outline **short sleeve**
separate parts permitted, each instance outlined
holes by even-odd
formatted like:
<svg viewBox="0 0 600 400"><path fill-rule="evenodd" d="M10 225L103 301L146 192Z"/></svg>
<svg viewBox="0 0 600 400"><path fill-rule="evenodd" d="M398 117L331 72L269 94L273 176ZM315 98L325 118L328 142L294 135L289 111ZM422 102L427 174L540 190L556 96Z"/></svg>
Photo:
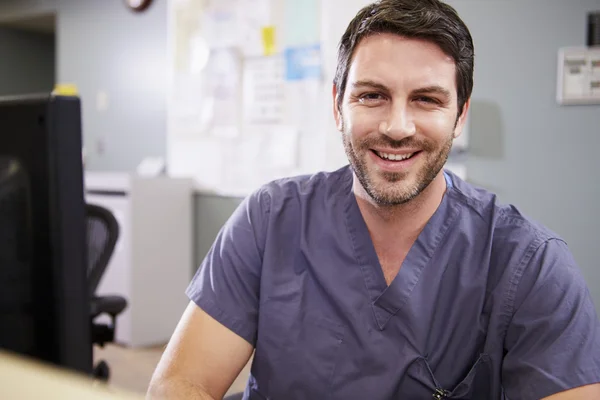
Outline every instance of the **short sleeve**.
<svg viewBox="0 0 600 400"><path fill-rule="evenodd" d="M259 287L270 203L268 195L265 190L261 189L244 199L221 229L209 251L185 292L191 300L216 320L254 346L256 339L259 296Z"/></svg>
<svg viewBox="0 0 600 400"><path fill-rule="evenodd" d="M505 356L502 368L502 377L504 389L508 398L528 400L538 399L573 388L590 384L600 382L600 326L594 304L585 282L566 244L557 238L545 242L536 249L524 269L516 292L513 317L508 327L505 342Z"/></svg>

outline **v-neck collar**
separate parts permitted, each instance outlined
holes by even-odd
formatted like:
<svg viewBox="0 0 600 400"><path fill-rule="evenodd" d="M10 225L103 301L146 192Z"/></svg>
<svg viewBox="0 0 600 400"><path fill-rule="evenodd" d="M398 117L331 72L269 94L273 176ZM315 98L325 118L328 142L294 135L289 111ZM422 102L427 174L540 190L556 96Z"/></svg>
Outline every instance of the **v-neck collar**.
<svg viewBox="0 0 600 400"><path fill-rule="evenodd" d="M380 330L383 330L391 318L404 306L418 282L422 272L429 262L438 246L457 216L459 211L458 202L451 201L452 181L449 175L444 172L447 184L447 189L438 208L428 222L407 254L398 273L388 287L386 283L380 263L367 227L352 189L352 172L349 167L350 183L345 205L346 223L352 243L354 255L360 267L373 312L375 321Z"/></svg>

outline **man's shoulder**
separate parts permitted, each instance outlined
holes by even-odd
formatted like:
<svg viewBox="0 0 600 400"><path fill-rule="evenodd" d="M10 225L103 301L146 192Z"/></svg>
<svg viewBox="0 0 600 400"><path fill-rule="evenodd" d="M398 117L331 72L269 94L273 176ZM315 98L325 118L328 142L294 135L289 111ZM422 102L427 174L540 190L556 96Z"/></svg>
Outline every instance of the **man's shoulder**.
<svg viewBox="0 0 600 400"><path fill-rule="evenodd" d="M519 305L532 286L532 279L539 276L545 280L557 277L574 276L572 272L575 262L566 241L548 227L523 212L516 205L501 203L493 192L465 182L453 176L452 196L461 206L461 216L463 232L471 232L471 235L465 235L471 243L476 243L488 261L488 291L503 296L502 304L506 301L514 305ZM520 288L519 292L511 291L512 295L505 298L506 290L494 291L495 286L502 283Z"/></svg>
<svg viewBox="0 0 600 400"><path fill-rule="evenodd" d="M564 240L558 234L545 225L525 213L516 205L509 203L502 203L494 192L467 182L450 173L453 183L452 191L456 200L464 205L467 213L477 223L486 227L492 235L491 237L499 246L506 245L516 241L533 245L538 245L552 239Z"/></svg>
<svg viewBox="0 0 600 400"><path fill-rule="evenodd" d="M316 199L326 199L343 191L351 180L351 172L348 165L334 171L322 171L311 174L296 175L273 180L261 186L256 193L267 197L269 202L273 205L283 204L293 200L300 202Z"/></svg>

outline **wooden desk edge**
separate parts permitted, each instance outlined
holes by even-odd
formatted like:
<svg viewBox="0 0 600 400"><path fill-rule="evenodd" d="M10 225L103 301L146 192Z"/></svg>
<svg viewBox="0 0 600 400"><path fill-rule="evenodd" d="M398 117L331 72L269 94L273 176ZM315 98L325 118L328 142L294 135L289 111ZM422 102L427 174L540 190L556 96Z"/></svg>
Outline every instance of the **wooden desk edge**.
<svg viewBox="0 0 600 400"><path fill-rule="evenodd" d="M101 399L124 400L140 400L144 397L118 389L113 388L85 376L43 363L0 350L0 375L2 383L0 387L0 399L45 399L78 400L82 399L91 400Z"/></svg>

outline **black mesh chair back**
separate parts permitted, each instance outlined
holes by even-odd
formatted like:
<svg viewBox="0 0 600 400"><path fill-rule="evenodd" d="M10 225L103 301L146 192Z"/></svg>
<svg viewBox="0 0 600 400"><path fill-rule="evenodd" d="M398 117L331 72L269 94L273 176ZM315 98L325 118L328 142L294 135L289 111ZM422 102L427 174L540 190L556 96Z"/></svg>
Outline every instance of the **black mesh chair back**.
<svg viewBox="0 0 600 400"><path fill-rule="evenodd" d="M87 218L88 265L88 283L90 295L94 295L114 251L119 235L119 226L117 221L113 214L108 210L100 206L92 204L86 204Z"/></svg>
<svg viewBox="0 0 600 400"><path fill-rule="evenodd" d="M119 225L112 212L101 206L87 203L86 207L88 256L88 284L90 292L90 311L92 343L102 347L107 343L114 341L116 326L116 318L128 306L125 298L118 296L97 296L96 291L114 252L119 235ZM93 375L100 380L108 381L110 376L110 368L105 361L101 360L94 367ZM94 320L99 314L108 314L111 320L110 324L99 323Z"/></svg>

